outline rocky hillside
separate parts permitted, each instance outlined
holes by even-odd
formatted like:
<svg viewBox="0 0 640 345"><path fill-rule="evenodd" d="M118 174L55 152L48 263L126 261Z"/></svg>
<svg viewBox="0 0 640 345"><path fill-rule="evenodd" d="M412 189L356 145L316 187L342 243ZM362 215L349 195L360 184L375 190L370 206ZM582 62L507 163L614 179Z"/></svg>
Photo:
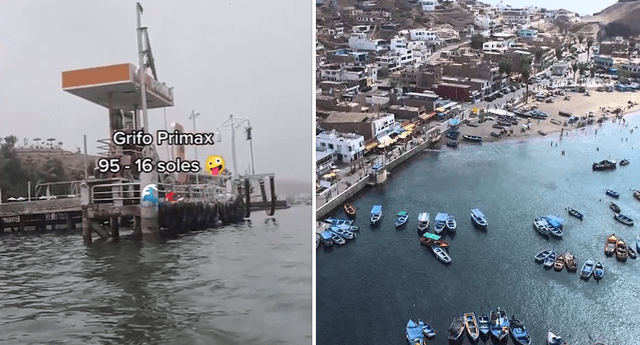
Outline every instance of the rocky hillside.
<svg viewBox="0 0 640 345"><path fill-rule="evenodd" d="M630 36L636 36L640 35L640 7L640 0L628 0L624 1L620 1L606 8L600 12L595 14L593 18L599 21L602 26L598 33L598 39L605 39L617 36L621 36L626 38Z"/></svg>

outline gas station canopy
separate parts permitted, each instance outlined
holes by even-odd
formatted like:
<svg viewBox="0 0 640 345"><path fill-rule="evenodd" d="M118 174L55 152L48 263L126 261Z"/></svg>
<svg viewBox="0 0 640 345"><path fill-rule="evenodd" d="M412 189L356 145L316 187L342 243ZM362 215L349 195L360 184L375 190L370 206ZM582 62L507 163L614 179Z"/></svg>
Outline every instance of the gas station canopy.
<svg viewBox="0 0 640 345"><path fill-rule="evenodd" d="M98 67L66 71L62 72L62 90L107 108L127 110L142 109L138 68L131 63L120 64ZM163 83L158 82L151 75L146 75L147 84L146 93L148 109L167 107L173 106L173 91Z"/></svg>

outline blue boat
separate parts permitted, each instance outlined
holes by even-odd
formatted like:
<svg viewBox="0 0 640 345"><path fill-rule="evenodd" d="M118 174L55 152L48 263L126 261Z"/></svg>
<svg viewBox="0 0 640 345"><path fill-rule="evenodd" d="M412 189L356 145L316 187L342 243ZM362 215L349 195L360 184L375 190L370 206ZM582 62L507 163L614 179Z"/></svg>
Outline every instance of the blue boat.
<svg viewBox="0 0 640 345"><path fill-rule="evenodd" d="M490 326L491 334L497 341L501 342L505 339L509 332L508 333L509 322L506 315L506 312L498 307L497 310L492 310L490 316Z"/></svg>
<svg viewBox="0 0 640 345"><path fill-rule="evenodd" d="M379 222L382 217L382 205L374 205L372 208L371 213L371 217L370 219L371 225L375 225Z"/></svg>
<svg viewBox="0 0 640 345"><path fill-rule="evenodd" d="M584 264L581 270L581 278L587 280L585 279L589 279L589 278L593 272L594 268L594 263L592 259L588 259Z"/></svg>
<svg viewBox="0 0 640 345"><path fill-rule="evenodd" d="M595 279L599 280L603 278L604 274L604 268L601 262L597 261L594 267L594 269L593 274Z"/></svg>
<svg viewBox="0 0 640 345"><path fill-rule="evenodd" d="M352 220L344 219L338 219L328 218L323 221L332 225L352 225L353 223L353 221Z"/></svg>
<svg viewBox="0 0 640 345"><path fill-rule="evenodd" d="M617 214L614 214L614 218L620 222L624 224L629 226L633 226L634 224L633 219L619 213L615 213Z"/></svg>
<svg viewBox="0 0 640 345"><path fill-rule="evenodd" d="M334 233L331 233L331 240L332 240L334 244L341 245L345 244L346 242L347 241L340 236Z"/></svg>
<svg viewBox="0 0 640 345"><path fill-rule="evenodd" d="M544 260L543 264L545 268L551 268L554 264L557 254L556 252L552 250L552 251Z"/></svg>
<svg viewBox="0 0 640 345"><path fill-rule="evenodd" d="M345 239L345 240L349 240L355 238L355 234L351 232L338 227L332 226L330 229L330 231L339 236Z"/></svg>
<svg viewBox="0 0 640 345"><path fill-rule="evenodd" d="M320 233L320 239L324 246L329 247L329 246L333 246L332 235L333 235L330 231L326 231L326 230Z"/></svg>
<svg viewBox="0 0 640 345"><path fill-rule="evenodd" d="M614 198L618 199L620 195L616 192L610 189L606 189L606 195L608 195Z"/></svg>
<svg viewBox="0 0 640 345"><path fill-rule="evenodd" d="M568 210L569 214L581 220L583 220L583 214L578 211L574 209L569 207Z"/></svg>
<svg viewBox="0 0 640 345"><path fill-rule="evenodd" d="M425 341L423 331L421 326L410 319L407 324L406 329L406 338L409 344L414 345L426 345Z"/></svg>
<svg viewBox="0 0 640 345"><path fill-rule="evenodd" d="M432 338L436 336L436 333L434 329L427 323L421 320L419 320L419 326L421 326L423 333L426 338Z"/></svg>
<svg viewBox="0 0 640 345"><path fill-rule="evenodd" d="M562 238L564 234L562 230L562 218L560 218L553 216L549 216L545 217L542 217L546 222L547 227L549 231L549 234L553 236L558 238Z"/></svg>
<svg viewBox="0 0 640 345"><path fill-rule="evenodd" d="M531 340L530 335L528 331L520 321L516 319L513 314L512 317L509 321L509 330L512 338L515 344L526 345L531 345Z"/></svg>
<svg viewBox="0 0 640 345"><path fill-rule="evenodd" d="M487 222L485 215L477 208L475 208L471 210L471 218L475 226L476 226L482 229L486 229L488 225L488 220Z"/></svg>
<svg viewBox="0 0 640 345"><path fill-rule="evenodd" d="M396 227L399 227L404 225L407 221L409 217L406 211L402 211L397 214L397 218L395 224Z"/></svg>
<svg viewBox="0 0 640 345"><path fill-rule="evenodd" d="M636 250L640 255L640 235L637 236L636 245L636 249L638 250Z"/></svg>
<svg viewBox="0 0 640 345"><path fill-rule="evenodd" d="M343 224L345 225L331 225L351 232L355 232L360 230L358 226L350 225L349 225Z"/></svg>
<svg viewBox="0 0 640 345"><path fill-rule="evenodd" d="M485 314L483 314L478 317L478 326L481 337L485 338L485 337L489 335L490 331L490 325L489 316Z"/></svg>
<svg viewBox="0 0 640 345"><path fill-rule="evenodd" d="M438 213L434 219L434 230L436 234L438 234L442 233L442 232L446 226L447 214L445 213Z"/></svg>

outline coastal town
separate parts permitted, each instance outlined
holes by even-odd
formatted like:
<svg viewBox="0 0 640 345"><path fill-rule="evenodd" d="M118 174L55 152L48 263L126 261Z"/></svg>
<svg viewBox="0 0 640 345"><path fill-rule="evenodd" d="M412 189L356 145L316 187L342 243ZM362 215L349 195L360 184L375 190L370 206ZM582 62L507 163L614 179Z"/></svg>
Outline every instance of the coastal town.
<svg viewBox="0 0 640 345"><path fill-rule="evenodd" d="M622 115L637 109L640 72L640 35L612 29L634 2L620 2L594 15L583 16L563 9L547 9L534 6L515 8L505 4L491 5L476 1L406 1L402 6L390 1L358 1L347 4L340 1L316 0L316 206L318 219L366 186L383 183L391 169L420 151L444 147L455 150L459 144L541 137L554 133L549 140L608 120L621 121Z"/></svg>

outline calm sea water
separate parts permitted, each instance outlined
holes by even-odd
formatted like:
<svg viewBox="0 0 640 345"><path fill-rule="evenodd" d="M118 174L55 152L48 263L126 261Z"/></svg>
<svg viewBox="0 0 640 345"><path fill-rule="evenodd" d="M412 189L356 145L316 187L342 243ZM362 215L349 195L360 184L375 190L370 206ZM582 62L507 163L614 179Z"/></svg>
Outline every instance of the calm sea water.
<svg viewBox="0 0 640 345"><path fill-rule="evenodd" d="M546 344L546 333L550 328L572 344L587 344L590 336L621 344L639 344L640 260L628 260L625 264L604 256L603 249L606 237L613 232L634 246L640 220L640 201L634 199L630 188L640 189L640 132L637 128L632 135L629 130L640 123L640 117L634 117L629 128L611 123L568 134L556 146L557 134L523 142L515 141L476 145L463 145L458 149L445 148L440 152L425 152L393 172L386 185L364 191L352 201L359 211L356 223L362 229L357 239L343 246L317 252L317 344L405 344L405 326L409 318L427 320L438 333L432 344L446 344L449 325L454 317L470 311L485 315L498 306L520 319L531 332L533 344ZM438 211L457 215L458 227L455 237L446 236L453 263L447 266L437 261L430 249L420 245L416 231L417 215L421 212L430 212L432 221ZM581 281L577 273L547 271L533 260L535 253L548 248L574 254L580 267L589 257L605 265L605 278L601 281ZM533 228L533 218L551 214L565 218L565 237L560 240L543 238ZM607 188L621 192L621 197L616 202L625 214L636 220L636 226L628 227L617 222L608 206ZM608 158L617 160L628 157L632 164L610 172L592 172L591 163ZM481 232L472 227L469 212L478 206L489 219L488 231ZM383 204L385 216L378 227L370 229L368 215L373 204ZM395 213L408 210L410 218L404 229L395 230ZM584 222L568 216L566 206L575 208L585 214ZM339 209L332 216L345 217Z"/></svg>
<svg viewBox="0 0 640 345"><path fill-rule="evenodd" d="M0 238L0 344L311 344L311 249L308 236L311 207L295 207L287 210L279 210L271 220L262 212L252 213L251 223L190 233L162 244L144 245L128 240L117 243L96 243L90 248L83 247L81 234L5 235Z"/></svg>

